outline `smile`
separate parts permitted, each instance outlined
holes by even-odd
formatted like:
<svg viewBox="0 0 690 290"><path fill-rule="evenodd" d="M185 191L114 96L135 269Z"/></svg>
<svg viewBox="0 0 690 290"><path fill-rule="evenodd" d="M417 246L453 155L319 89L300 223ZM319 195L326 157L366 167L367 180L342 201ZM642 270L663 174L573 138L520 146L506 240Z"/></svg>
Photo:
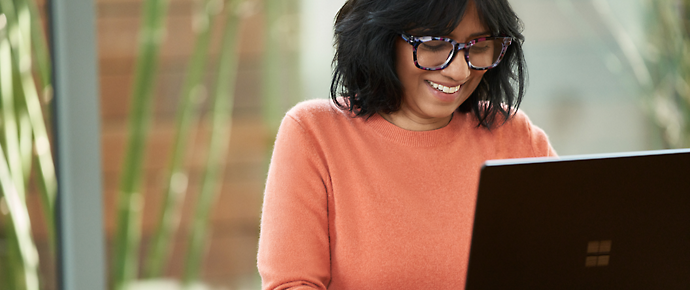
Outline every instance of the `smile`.
<svg viewBox="0 0 690 290"><path fill-rule="evenodd" d="M433 88L441 92L448 94L452 94L456 92L460 89L462 85L460 85L453 87L449 87L439 84L433 82L428 80L426 80Z"/></svg>

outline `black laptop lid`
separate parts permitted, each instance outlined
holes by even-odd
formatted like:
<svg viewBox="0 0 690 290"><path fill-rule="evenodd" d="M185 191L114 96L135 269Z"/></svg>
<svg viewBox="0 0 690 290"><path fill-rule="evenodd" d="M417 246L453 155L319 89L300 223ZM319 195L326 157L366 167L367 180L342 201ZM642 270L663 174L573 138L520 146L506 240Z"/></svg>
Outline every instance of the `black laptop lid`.
<svg viewBox="0 0 690 290"><path fill-rule="evenodd" d="M566 157L559 160L545 159L490 161L482 167L475 217L466 286L468 290L481 289L690 289L690 149L627 153L610 156Z"/></svg>

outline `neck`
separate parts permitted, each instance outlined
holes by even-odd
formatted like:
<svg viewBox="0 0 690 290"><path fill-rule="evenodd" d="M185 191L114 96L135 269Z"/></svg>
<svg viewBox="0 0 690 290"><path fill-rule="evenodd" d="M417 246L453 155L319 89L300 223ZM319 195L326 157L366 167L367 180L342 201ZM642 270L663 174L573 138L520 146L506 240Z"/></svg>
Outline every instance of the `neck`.
<svg viewBox="0 0 690 290"><path fill-rule="evenodd" d="M399 111L392 114L379 113L385 120L394 125L403 129L413 131L428 131L438 129L444 127L449 124L452 119L453 114L443 118L424 119L422 118L412 118L405 116Z"/></svg>

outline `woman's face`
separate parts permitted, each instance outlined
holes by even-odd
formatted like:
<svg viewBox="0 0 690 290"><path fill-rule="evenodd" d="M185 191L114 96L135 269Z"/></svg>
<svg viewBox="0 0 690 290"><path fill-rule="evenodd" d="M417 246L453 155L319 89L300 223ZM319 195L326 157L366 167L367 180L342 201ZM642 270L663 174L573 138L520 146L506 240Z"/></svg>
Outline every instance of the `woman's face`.
<svg viewBox="0 0 690 290"><path fill-rule="evenodd" d="M431 130L443 127L449 122L452 114L471 94L478 85L485 71L475 70L469 68L464 57L464 51L459 51L448 67L442 70L434 71L428 71L417 68L413 60L413 46L399 38L395 43L396 57L396 70L403 87L403 98L400 110L390 114L383 114L384 118L401 128L418 131ZM459 24L450 35L442 36L450 38L460 43L464 43L480 37L490 36L489 30L481 23L473 1L469 1L465 14ZM447 92L442 92L445 86Z"/></svg>

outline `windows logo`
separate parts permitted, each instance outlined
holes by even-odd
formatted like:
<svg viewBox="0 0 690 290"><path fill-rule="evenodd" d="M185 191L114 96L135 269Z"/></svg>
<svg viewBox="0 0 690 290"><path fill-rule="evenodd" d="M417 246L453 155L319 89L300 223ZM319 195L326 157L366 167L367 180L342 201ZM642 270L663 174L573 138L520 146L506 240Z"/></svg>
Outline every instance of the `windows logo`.
<svg viewBox="0 0 690 290"><path fill-rule="evenodd" d="M610 261L610 256L612 241L610 240L604 240L600 241L589 241L587 247L587 255L585 263L585 267L593 267L608 266Z"/></svg>

